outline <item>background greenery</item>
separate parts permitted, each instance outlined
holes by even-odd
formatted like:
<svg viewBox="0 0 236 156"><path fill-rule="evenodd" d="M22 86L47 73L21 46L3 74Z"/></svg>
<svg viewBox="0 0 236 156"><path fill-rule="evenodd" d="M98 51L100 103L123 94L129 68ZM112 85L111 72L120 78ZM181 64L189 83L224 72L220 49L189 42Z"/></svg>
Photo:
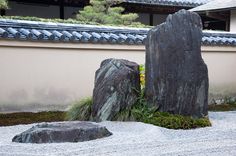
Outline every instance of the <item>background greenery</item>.
<svg viewBox="0 0 236 156"><path fill-rule="evenodd" d="M90 5L85 7L84 8L83 10L79 11L75 19L65 19L67 20L59 19L55 19L57 18L51 19L41 18L29 16L24 17L22 16L0 16L0 18L8 19L25 20L35 21L50 22L64 23L81 24L102 25L119 26L140 27L149 27L151 26L146 26L140 23L141 22L136 22L134 21L138 18L138 14L132 13L125 14L124 12L124 8L120 7L112 7L122 2L122 0L92 0ZM0 8L5 9L9 8L8 7L7 0L0 0Z"/></svg>
<svg viewBox="0 0 236 156"><path fill-rule="evenodd" d="M8 7L8 1L6 0L0 0L0 9L7 9Z"/></svg>
<svg viewBox="0 0 236 156"><path fill-rule="evenodd" d="M124 14L124 8L122 7L113 7L113 6L121 3L123 1L121 0L91 0L90 3L91 5L84 7L84 9L77 14L77 18L79 21L88 22L90 21L102 24L106 24L125 25L138 25L142 23L134 22L138 17L138 14L132 13Z"/></svg>

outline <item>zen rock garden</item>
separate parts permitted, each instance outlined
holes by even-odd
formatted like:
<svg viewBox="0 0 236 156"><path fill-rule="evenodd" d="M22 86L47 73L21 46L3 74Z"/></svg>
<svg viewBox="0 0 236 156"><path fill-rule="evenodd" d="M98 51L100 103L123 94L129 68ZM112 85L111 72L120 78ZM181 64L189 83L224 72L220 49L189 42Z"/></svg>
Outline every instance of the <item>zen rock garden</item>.
<svg viewBox="0 0 236 156"><path fill-rule="evenodd" d="M200 17L195 13L182 10L172 15L169 15L166 22L151 29L148 34L146 41L145 85L144 98L147 110L152 109L158 112L164 112L172 114L187 116L191 118L196 119L207 117L208 113L207 109L208 101L208 72L207 67L201 56L202 23ZM130 111L136 106L138 100L140 100L140 94L141 90L139 64L121 59L108 59L101 62L100 69L96 70L95 85L93 92L93 102L90 109L86 111L91 120L96 122L110 120L117 120L121 112ZM89 122L64 122L60 123L46 123L37 125L13 138L13 142L30 143L74 142L85 141L105 137L112 135L104 126ZM132 120L137 121L136 117L131 119L130 113L128 113L127 120Z"/></svg>
<svg viewBox="0 0 236 156"><path fill-rule="evenodd" d="M145 97L149 106L157 108L158 111L188 116L196 118L206 117L208 113L207 109L208 103L208 72L207 67L201 56L202 22L198 14L182 10L172 15L169 15L166 22L150 30L147 37L146 48L146 70ZM95 86L93 96L92 115L96 121L110 120L120 111L131 108L136 103L140 89L139 69L138 64L125 60L109 59L102 62L100 68L97 70L95 80Z"/></svg>

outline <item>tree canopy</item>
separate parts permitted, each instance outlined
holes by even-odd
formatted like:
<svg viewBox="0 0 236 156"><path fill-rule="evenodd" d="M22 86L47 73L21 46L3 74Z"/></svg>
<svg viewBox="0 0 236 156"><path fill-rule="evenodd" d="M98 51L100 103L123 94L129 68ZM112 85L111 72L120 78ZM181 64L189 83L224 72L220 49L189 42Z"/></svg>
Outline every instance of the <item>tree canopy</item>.
<svg viewBox="0 0 236 156"><path fill-rule="evenodd" d="M0 9L4 9L8 8L8 1L6 0L0 0Z"/></svg>
<svg viewBox="0 0 236 156"><path fill-rule="evenodd" d="M90 3L91 5L84 7L84 9L80 11L76 18L80 21L89 22L93 22L101 24L122 25L124 25L141 24L137 22L133 22L138 18L138 15L134 13L123 14L124 10L124 8L122 7L113 7L114 5L119 4L123 1L121 0L91 0Z"/></svg>

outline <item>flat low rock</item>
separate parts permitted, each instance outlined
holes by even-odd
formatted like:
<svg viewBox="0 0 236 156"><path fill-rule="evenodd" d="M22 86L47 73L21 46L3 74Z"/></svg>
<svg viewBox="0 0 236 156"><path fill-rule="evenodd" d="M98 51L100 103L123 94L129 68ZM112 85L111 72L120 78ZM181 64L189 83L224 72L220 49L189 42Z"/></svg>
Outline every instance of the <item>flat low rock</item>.
<svg viewBox="0 0 236 156"><path fill-rule="evenodd" d="M70 122L64 122L46 123L42 123L35 126L18 135L15 136L12 140L13 142L24 143L53 143L72 142L80 142L92 140L105 137L112 135L112 133L107 130L106 127L98 125L98 124L90 122L80 121L72 121Z"/></svg>

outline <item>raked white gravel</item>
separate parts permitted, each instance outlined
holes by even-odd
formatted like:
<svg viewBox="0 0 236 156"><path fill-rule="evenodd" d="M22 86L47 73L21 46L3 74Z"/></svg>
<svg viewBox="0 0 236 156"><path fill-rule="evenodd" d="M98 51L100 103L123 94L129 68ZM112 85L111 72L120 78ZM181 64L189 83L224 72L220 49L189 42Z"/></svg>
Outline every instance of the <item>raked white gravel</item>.
<svg viewBox="0 0 236 156"><path fill-rule="evenodd" d="M210 119L213 125L212 127L202 128L191 130L172 130L137 122L102 122L101 124L106 126L113 134L112 136L105 138L86 142L74 143L64 143L42 144L30 144L14 143L10 141L15 135L20 133L34 125L21 125L5 127L0 127L0 156L118 156L143 156L161 155L172 156L180 155L201 156L236 156L236 111L232 112L209 112Z"/></svg>

